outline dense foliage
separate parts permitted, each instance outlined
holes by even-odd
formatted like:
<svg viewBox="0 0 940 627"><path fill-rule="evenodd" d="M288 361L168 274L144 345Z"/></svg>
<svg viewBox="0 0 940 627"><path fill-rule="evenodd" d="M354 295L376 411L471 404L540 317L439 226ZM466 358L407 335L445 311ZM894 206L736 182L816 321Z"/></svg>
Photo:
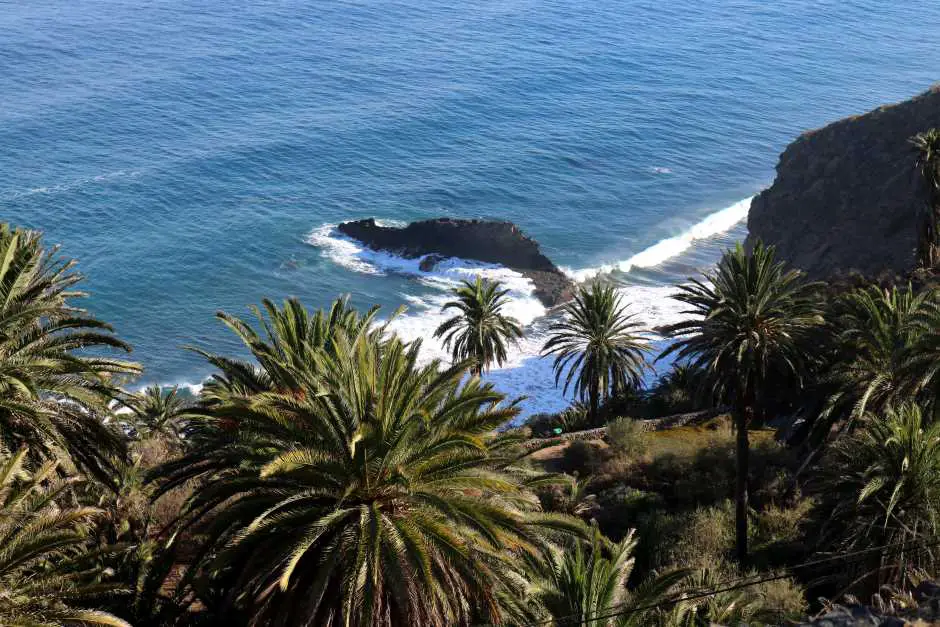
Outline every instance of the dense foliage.
<svg viewBox="0 0 940 627"><path fill-rule="evenodd" d="M803 615L820 595L903 593L938 570L935 537L940 523L940 423L935 419L940 370L940 295L927 283L847 288L827 299L761 245L727 251L715 270L681 288L676 298L690 306L686 320L659 331L674 340L665 353L678 359L661 379L643 390L652 334L638 324L616 286L593 281L557 313L543 355L553 360L556 382L581 400L557 415L534 417L530 428L504 428L518 416L518 406L482 378L490 366L504 364L524 329L505 313L509 292L483 278L460 286L445 310L456 313L437 332L454 354L452 364L423 359L421 342L405 343L377 318L377 308L360 312L341 297L327 309L311 311L298 301L263 302L250 321L221 312L217 317L243 342L245 358L193 347L215 371L196 397L157 387L128 393L140 367L111 354L130 350L105 324L78 307L80 275L35 233L0 226L0 625L394 625L547 624L691 626L743 622L780 624ZM936 168L934 141L919 139L925 178ZM581 430L571 442L553 437Z"/></svg>
<svg viewBox="0 0 940 627"><path fill-rule="evenodd" d="M681 288L676 299L688 305L693 318L666 327L663 333L677 340L664 354L675 353L680 360L690 360L693 367L703 372L714 398L732 406L737 434L738 485L736 491L737 554L742 563L747 557L748 482L749 428L755 417L764 415L762 401L769 389L782 381L795 380L799 382L812 352L809 342L811 330L824 323L814 290L816 286L803 282L799 272L786 269L784 264L776 260L774 248L757 243L752 252L746 252L741 245L725 254L714 272Z"/></svg>
<svg viewBox="0 0 940 627"><path fill-rule="evenodd" d="M501 366L506 360L508 347L524 335L517 320L502 312L508 302L508 290L504 289L497 283L477 276L474 282L466 281L454 291L455 300L447 302L443 307L444 311L456 310L457 314L442 323L435 331L435 337L442 338L444 346L450 348L455 362L468 362L472 370L480 376L494 363Z"/></svg>
<svg viewBox="0 0 940 627"><path fill-rule="evenodd" d="M573 299L562 307L562 318L550 326L550 335L543 348L543 354L554 357L553 366L557 383L564 378L565 392L573 385L577 395L589 404L591 421L596 420L600 403L609 397L640 387L647 365L645 354L648 350L648 342L642 327L627 310L627 306L613 286L594 281L588 286L579 287Z"/></svg>

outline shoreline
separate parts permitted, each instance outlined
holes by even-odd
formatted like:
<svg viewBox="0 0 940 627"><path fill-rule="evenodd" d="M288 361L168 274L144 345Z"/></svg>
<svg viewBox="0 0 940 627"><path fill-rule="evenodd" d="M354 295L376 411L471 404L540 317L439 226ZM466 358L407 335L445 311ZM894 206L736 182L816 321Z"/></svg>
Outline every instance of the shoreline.
<svg viewBox="0 0 940 627"><path fill-rule="evenodd" d="M319 249L323 258L352 272L382 276L391 274L404 275L417 280L424 289L422 294L401 294L408 310L390 323L390 329L407 341L422 340L422 357L429 361L435 357L447 361L450 355L432 338L433 330L444 318L440 309L459 280L479 273L501 282L510 289L512 299L509 313L521 321L526 332L518 347L511 351L507 363L488 372L485 378L509 398L528 397L521 404L522 411L516 423L538 413L556 413L568 407L574 399L556 387L550 359L541 359L539 354L548 320L558 312L560 305L548 309L535 297L532 282L518 272L498 266L454 258L446 259L429 272L420 270L421 258L409 259L369 249L357 242L336 233L334 225L327 224L312 230L305 239L306 243ZM733 230L745 220L752 196L710 213L677 235L663 239L623 261L579 270L561 268L569 277L579 282L607 273L623 274L635 269L656 268L693 250L695 245ZM669 298L680 281L667 284L627 284L618 289L631 310L649 329L681 319L683 305ZM155 384L165 387L177 387L197 397L203 385L211 376L211 372L200 380L154 381L138 385L139 389ZM650 383L670 366L672 362L660 362L650 376ZM654 354L662 348L664 340L651 333L650 344Z"/></svg>

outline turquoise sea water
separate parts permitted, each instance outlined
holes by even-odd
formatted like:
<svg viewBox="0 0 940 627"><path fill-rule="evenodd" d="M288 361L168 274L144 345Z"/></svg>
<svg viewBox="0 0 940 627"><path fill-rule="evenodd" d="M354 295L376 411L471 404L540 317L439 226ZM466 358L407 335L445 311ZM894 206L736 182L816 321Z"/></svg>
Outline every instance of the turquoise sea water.
<svg viewBox="0 0 940 627"><path fill-rule="evenodd" d="M219 309L245 314L249 303L295 295L316 307L347 291L357 304L410 305L395 327L408 337L429 337L446 287L479 269L457 262L430 276L397 259L364 254L329 230L338 221L369 216L391 221L446 216L510 219L540 241L548 255L580 277L600 268L613 272L640 316L652 324L675 318L678 306L666 298L673 283L714 261L720 249L742 236L746 199L771 182L778 153L801 131L920 92L938 78L940 3L883 1L643 0L509 0L461 2L414 0L238 2L165 0L154 2L33 0L0 3L0 219L45 230L49 240L81 260L97 315L114 323L149 370L142 383L198 383L210 370L184 344L240 350L212 314ZM517 298L513 311L530 324L530 338L492 378L511 393L532 395L528 410L557 408L564 402L537 354L544 313L522 280L497 269L485 269L509 281Z"/></svg>

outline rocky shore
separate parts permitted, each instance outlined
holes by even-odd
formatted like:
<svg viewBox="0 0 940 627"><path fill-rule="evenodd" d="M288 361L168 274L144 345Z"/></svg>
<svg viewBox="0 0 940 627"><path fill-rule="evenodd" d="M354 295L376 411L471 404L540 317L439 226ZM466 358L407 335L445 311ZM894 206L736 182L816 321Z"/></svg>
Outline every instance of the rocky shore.
<svg viewBox="0 0 940 627"><path fill-rule="evenodd" d="M553 262L540 251L539 244L510 222L442 218L415 222L403 227L380 226L373 218L343 223L337 228L341 233L362 243L373 250L389 252L410 259L422 258L421 269L428 272L443 259L453 257L501 265L521 273L533 282L536 296L549 308L571 299L574 284Z"/></svg>

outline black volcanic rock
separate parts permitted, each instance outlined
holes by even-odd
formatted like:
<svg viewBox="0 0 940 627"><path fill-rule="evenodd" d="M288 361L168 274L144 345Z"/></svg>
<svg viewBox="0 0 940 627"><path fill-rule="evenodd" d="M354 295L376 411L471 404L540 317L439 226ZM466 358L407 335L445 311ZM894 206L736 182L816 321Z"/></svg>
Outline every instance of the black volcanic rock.
<svg viewBox="0 0 940 627"><path fill-rule="evenodd" d="M339 224L338 230L345 235L361 242L371 249L390 252L406 258L416 258L433 255L422 263L422 269L431 268L444 257L456 257L501 265L519 272L534 282L536 296L547 306L553 306L571 298L573 282L541 252L537 242L523 234L517 226L509 222L441 218L411 223L405 227L386 227L377 224L373 218Z"/></svg>
<svg viewBox="0 0 940 627"><path fill-rule="evenodd" d="M914 266L920 216L927 198L925 186L915 166L917 154L908 139L915 134L940 125L940 85L923 94L896 105L882 107L863 115L847 118L803 135L787 147L780 158L775 182L752 201L748 220L749 244L759 239L776 246L780 257L809 274L811 278L829 278L859 274L872 278L886 275L906 275Z"/></svg>

